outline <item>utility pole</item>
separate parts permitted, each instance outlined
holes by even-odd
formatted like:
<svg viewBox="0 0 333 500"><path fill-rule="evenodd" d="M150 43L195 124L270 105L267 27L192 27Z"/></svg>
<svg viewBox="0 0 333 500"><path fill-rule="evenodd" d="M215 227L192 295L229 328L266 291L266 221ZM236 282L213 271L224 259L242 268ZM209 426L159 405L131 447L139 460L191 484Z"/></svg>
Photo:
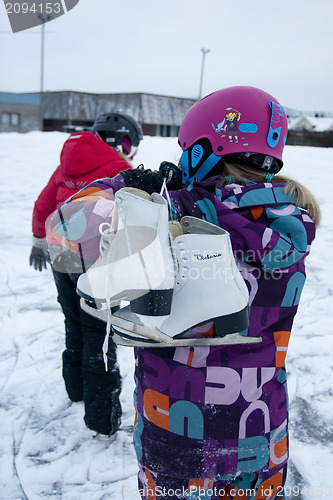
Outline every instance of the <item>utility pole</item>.
<svg viewBox="0 0 333 500"><path fill-rule="evenodd" d="M43 16L42 14L38 14L38 18L42 20L41 29L41 57L40 80L40 130L43 131L44 127L44 59L45 37L45 23L51 19L52 15Z"/></svg>
<svg viewBox="0 0 333 500"><path fill-rule="evenodd" d="M199 95L199 99L201 99L202 95L202 87L203 83L204 67L206 54L210 52L210 49L208 49L202 48L201 50L203 55L202 56L201 76L200 79Z"/></svg>

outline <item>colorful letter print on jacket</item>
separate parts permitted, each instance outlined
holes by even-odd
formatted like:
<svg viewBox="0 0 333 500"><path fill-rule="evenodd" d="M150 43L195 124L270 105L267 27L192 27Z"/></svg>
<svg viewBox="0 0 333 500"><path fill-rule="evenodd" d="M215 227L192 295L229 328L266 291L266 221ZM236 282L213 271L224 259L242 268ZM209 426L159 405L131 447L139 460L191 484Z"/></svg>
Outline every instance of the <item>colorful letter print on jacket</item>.
<svg viewBox="0 0 333 500"><path fill-rule="evenodd" d="M134 437L137 456L143 466L162 475L186 478L212 478L229 479L243 473L266 471L273 475L285 465L288 455L288 411L285 360L291 330L305 280L304 262L315 234L315 225L306 212L295 205L295 200L283 194L283 184L254 184L247 186L227 183L220 187L215 178L205 182L195 183L186 189L171 193L174 214L179 219L187 214L205 219L229 231L234 251L250 294L250 328L241 334L252 336L262 336L262 344L236 346L135 349L135 374L136 382L135 401L137 416ZM208 335L212 333L212 324L206 324L194 329L197 334ZM116 179L104 180L104 185L117 190Z"/></svg>
<svg viewBox="0 0 333 500"><path fill-rule="evenodd" d="M242 473L279 470L286 463L288 455L288 417L285 360L292 325L305 279L304 261L314 236L314 224L305 211L299 209L283 192L283 184L228 185L217 187L215 182L196 183L187 190L172 193L173 206L178 218L188 214L203 218L224 228L229 231L235 254L239 259L240 269L250 291L250 326L245 335L263 337L263 343L249 346L179 348L170 350L162 349L136 349L136 403L138 420L135 432L135 443L138 459L151 470L175 477L230 478ZM209 329L213 325L207 325L200 330Z"/></svg>

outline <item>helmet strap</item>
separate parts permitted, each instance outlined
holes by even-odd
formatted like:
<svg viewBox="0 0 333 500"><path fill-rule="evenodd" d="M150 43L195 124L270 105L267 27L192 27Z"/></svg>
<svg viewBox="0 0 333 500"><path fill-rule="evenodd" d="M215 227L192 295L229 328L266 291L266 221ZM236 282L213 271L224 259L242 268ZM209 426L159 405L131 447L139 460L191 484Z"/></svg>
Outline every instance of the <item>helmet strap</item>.
<svg viewBox="0 0 333 500"><path fill-rule="evenodd" d="M271 148L275 148L278 144L280 140L282 131L282 119L284 116L284 110L282 106L278 103L273 101L270 101L269 105L271 109L271 117L270 122L267 139L267 143Z"/></svg>
<svg viewBox="0 0 333 500"><path fill-rule="evenodd" d="M279 172L282 168L282 164L275 158L271 156L257 153L246 152L242 153L235 153L225 156L225 160L237 163L248 165L258 169L266 171L266 172L275 174Z"/></svg>
<svg viewBox="0 0 333 500"><path fill-rule="evenodd" d="M268 172L265 177L265 181L268 183L271 183L273 178L275 174L274 173Z"/></svg>

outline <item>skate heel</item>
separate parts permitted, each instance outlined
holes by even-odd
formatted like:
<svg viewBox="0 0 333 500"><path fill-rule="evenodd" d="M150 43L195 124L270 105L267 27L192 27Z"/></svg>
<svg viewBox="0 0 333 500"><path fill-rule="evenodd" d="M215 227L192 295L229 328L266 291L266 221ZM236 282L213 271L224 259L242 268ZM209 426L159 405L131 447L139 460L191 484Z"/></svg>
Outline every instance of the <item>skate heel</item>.
<svg viewBox="0 0 333 500"><path fill-rule="evenodd" d="M130 301L130 306L131 312L142 315L149 316L165 316L170 314L171 310L172 301L173 293L173 289L155 290L151 290L147 293L136 298Z"/></svg>
<svg viewBox="0 0 333 500"><path fill-rule="evenodd" d="M215 337L224 337L225 335L243 331L248 328L249 324L249 317L248 308L247 306L240 311L226 315L214 318L212 320L214 324L215 330Z"/></svg>

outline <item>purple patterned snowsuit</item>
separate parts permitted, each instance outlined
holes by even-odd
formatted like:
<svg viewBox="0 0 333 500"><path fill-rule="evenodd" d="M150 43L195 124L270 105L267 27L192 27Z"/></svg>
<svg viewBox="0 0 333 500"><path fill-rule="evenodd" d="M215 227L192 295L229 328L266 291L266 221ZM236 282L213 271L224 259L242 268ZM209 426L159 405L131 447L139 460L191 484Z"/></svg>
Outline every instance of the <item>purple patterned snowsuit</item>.
<svg viewBox="0 0 333 500"><path fill-rule="evenodd" d="M250 327L241 334L263 337L262 343L249 345L135 349L135 404L137 416L134 434L135 448L140 467L139 486L142 497L151 500L158 498L200 498L209 499L238 498L247 499L282 498L288 455L288 404L285 360L293 320L296 313L305 279L304 261L315 235L315 225L306 212L296 207L292 198L283 193L283 184L253 184L246 186L235 184L218 185L216 177L204 182L196 182L187 189L170 193L173 211L179 221L185 215L199 217L222 227L230 233L233 249L250 294ZM110 192L110 204L115 190L123 186L119 177L94 183L97 189ZM93 218L92 206L83 202L84 189L78 204L89 227ZM62 207L62 216L68 225L71 217L65 214L72 204ZM210 323L197 328L196 333L213 327ZM80 252L84 251L84 234L80 241ZM93 246L90 241L87 245L91 252Z"/></svg>

